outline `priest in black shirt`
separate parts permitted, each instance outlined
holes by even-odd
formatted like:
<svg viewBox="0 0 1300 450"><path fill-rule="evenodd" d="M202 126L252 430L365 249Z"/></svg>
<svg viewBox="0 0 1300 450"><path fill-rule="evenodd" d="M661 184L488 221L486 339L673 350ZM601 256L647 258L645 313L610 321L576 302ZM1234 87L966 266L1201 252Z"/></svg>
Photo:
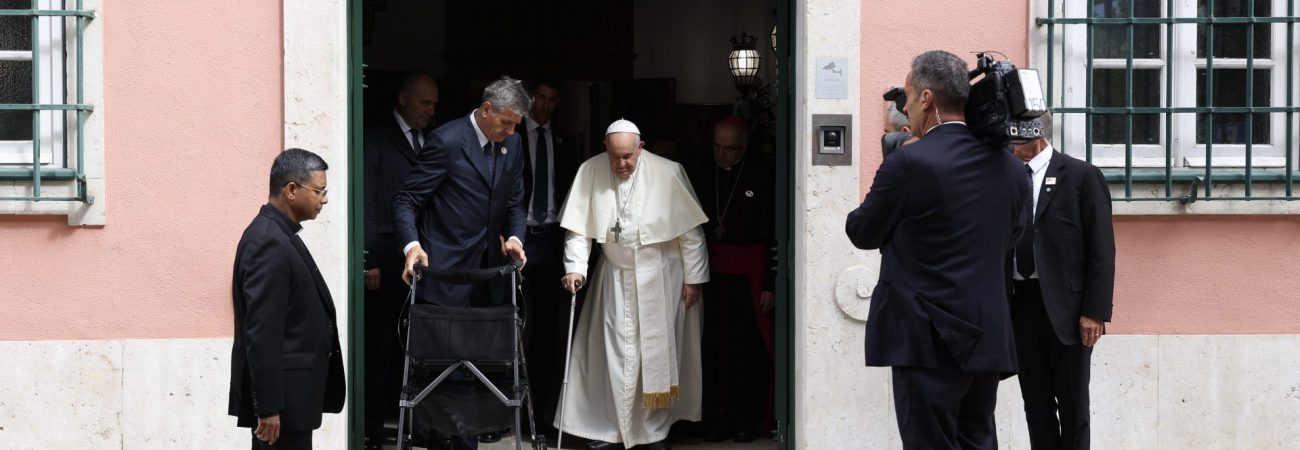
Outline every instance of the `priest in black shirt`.
<svg viewBox="0 0 1300 450"><path fill-rule="evenodd" d="M710 253L711 282L705 286L703 336L704 368L704 423L707 440L722 440L729 437L738 442L750 442L769 425L771 409L774 350L775 219L773 186L774 172L772 163L755 156L746 156L748 143L746 125L742 118L731 116L716 123L713 133L713 165L700 171L692 182L709 221L705 227Z"/></svg>

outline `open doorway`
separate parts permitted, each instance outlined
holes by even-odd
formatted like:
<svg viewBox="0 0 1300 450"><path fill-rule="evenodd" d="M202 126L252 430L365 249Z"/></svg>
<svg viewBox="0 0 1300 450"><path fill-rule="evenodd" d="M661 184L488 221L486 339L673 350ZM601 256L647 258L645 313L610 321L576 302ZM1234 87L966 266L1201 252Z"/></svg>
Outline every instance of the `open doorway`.
<svg viewBox="0 0 1300 450"><path fill-rule="evenodd" d="M779 386L789 382L784 349L788 349L789 300L783 279L789 218L788 202L790 159L788 114L781 113L779 75L774 29L790 8L784 0L699 2L691 0L524 2L508 7L478 3L447 1L358 0L354 8L354 61L364 62L364 92L354 97L356 143L384 123L398 123L394 113L399 91L413 72L427 73L437 80L437 106L426 131L466 115L478 105L484 86L504 74L525 81L530 89L542 84L560 100L551 115L552 139L563 136L578 162L602 151L605 126L618 117L636 121L648 149L685 166L712 224L706 225L711 242L756 244L754 234L765 234L758 283L749 283L724 274L713 279L731 278L728 289L707 288L703 346L704 423L674 426L673 444L690 448L776 448L780 429L789 429L789 412ZM358 380L377 378L367 360L373 356L373 333L353 333L353 398L395 405L395 390L377 394ZM715 128L720 121L745 130L744 158L715 159ZM352 409L352 442L359 443L366 432L363 408ZM396 364L383 385L400 386L400 347L386 352ZM351 301L354 317L362 317L368 301L354 289ZM536 411L539 423L549 424L554 411ZM363 327L392 327L370 316ZM568 449L583 441L565 436ZM767 208L745 207L746 201L766 204ZM725 306L708 295L731 298ZM745 71L758 57L757 71ZM732 75L729 65L737 66L739 78ZM751 186L746 177L761 182Z"/></svg>

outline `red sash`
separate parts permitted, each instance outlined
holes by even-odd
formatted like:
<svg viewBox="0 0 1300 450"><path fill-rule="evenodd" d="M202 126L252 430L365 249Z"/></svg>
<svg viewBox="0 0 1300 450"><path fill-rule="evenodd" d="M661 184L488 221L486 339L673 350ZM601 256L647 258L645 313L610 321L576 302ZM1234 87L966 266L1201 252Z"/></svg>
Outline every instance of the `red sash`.
<svg viewBox="0 0 1300 450"><path fill-rule="evenodd" d="M743 245L719 244L709 244L710 267L711 271L724 274L747 276L749 281L752 305L757 324L770 357L775 359L774 346L774 317L772 313L762 311L760 303L764 276L767 269L767 252L766 243Z"/></svg>

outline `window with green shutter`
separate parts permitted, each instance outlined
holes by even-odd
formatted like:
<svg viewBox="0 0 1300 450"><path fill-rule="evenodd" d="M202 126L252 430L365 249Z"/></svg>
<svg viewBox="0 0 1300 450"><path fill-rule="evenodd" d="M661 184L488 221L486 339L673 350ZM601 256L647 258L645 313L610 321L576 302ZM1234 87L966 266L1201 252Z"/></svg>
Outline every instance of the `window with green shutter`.
<svg viewBox="0 0 1300 450"><path fill-rule="evenodd" d="M93 11L83 9L82 0L0 0L0 180L24 183L22 194L0 194L0 201L69 201L89 203L94 199L87 191L85 168L85 121L94 108L85 102L83 77L84 33L87 22L94 17ZM75 189L60 189L54 196L42 192L42 183L72 183Z"/></svg>
<svg viewBox="0 0 1300 450"><path fill-rule="evenodd" d="M1057 118L1056 148L1102 167L1111 183L1123 184L1123 195L1115 195L1115 200L1296 200L1293 189L1300 145L1300 110L1297 106L1300 66L1297 59L1296 0L1047 0L1039 6L1031 39L1042 51L1050 105ZM1156 186L1157 195L1134 195L1134 185ZM1215 191L1215 183L1234 187Z"/></svg>

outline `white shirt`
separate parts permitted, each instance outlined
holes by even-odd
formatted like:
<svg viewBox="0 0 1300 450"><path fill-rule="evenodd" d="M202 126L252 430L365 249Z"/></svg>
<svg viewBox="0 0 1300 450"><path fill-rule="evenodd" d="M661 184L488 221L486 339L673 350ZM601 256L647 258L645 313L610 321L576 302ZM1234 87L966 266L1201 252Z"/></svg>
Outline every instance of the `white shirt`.
<svg viewBox="0 0 1300 450"><path fill-rule="evenodd" d="M1031 214L1036 213L1039 196L1046 177L1046 171L1055 149L1049 144L1043 150L1029 161L1025 163L1033 172L1032 197ZM1013 270L1013 279L1018 280L1025 280L1016 270ZM1030 275L1030 279L1038 279L1036 270L1035 273Z"/></svg>
<svg viewBox="0 0 1300 450"><path fill-rule="evenodd" d="M545 223L558 223L558 213L555 195L555 173L554 168L555 150L553 134L555 130L548 124L539 124L530 117L525 119L528 136L530 161L533 161L533 169L535 174L538 169L537 148L538 137L537 128L543 128L546 132L546 141L547 147L550 151L550 158L545 162L549 183L545 188L545 195L551 198L545 217ZM541 225L534 220L532 199L530 197L527 212L527 223L531 226ZM533 197L537 196L539 191L538 186L533 185ZM536 184L536 175L532 178Z"/></svg>
<svg viewBox="0 0 1300 450"><path fill-rule="evenodd" d="M487 145L489 141L485 134L482 132L480 127L477 122L476 115L478 109L476 109L471 112L469 116L472 126L476 133L478 140L479 148L481 148L486 145Z"/></svg>
<svg viewBox="0 0 1300 450"><path fill-rule="evenodd" d="M480 148L488 144L489 140L480 128L475 117L478 110L476 109L470 113L469 117L477 136ZM412 241L404 246L403 251L404 255L408 254L411 249L419 245L419 241ZM511 236L507 239L510 241L514 241L522 247L522 241L516 236Z"/></svg>
<svg viewBox="0 0 1300 450"><path fill-rule="evenodd" d="M422 149L424 141L423 130L415 136L412 136L411 132L412 128L395 108L393 114L404 136L411 144L413 149L418 153L420 149Z"/></svg>

